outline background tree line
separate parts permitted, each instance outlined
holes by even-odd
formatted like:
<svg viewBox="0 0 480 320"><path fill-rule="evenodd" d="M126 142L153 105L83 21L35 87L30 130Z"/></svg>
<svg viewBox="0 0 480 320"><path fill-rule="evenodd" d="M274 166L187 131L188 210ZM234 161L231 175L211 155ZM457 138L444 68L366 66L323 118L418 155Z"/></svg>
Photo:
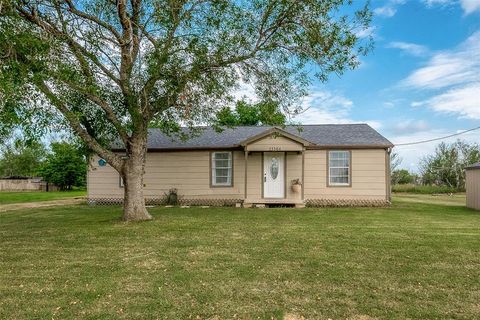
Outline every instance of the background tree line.
<svg viewBox="0 0 480 320"><path fill-rule="evenodd" d="M444 190L453 191L465 191L465 167L480 161L480 145L476 143L468 143L462 140L458 140L451 144L443 142L436 146L434 153L422 158L419 163L419 174L412 173L405 169L398 169L401 163L401 159L397 153L392 153L391 157L392 185L414 184L443 187Z"/></svg>
<svg viewBox="0 0 480 320"><path fill-rule="evenodd" d="M78 144L65 141L59 142L53 142L47 147L43 143L36 141L31 141L16 137L4 145L0 153L0 177L24 176L31 177L42 177L45 181L56 185L63 190L70 190L74 187L84 187L86 183L87 162L86 154L83 147Z"/></svg>

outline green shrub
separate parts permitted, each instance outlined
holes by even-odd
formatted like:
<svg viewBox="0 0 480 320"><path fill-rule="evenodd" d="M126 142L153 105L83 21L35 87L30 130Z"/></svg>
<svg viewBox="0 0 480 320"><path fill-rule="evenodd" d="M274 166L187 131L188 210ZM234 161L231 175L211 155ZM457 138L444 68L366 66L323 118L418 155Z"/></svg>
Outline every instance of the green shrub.
<svg viewBox="0 0 480 320"><path fill-rule="evenodd" d="M447 193L454 193L464 191L462 190L458 190L454 188L446 186L428 185L401 184L397 184L392 186L392 191L399 193L411 193L424 194Z"/></svg>

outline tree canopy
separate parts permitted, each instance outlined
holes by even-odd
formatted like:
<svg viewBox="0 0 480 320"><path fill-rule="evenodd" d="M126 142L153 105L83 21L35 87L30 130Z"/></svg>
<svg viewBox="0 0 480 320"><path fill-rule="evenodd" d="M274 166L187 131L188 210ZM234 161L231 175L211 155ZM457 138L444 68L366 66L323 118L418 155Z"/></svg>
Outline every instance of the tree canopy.
<svg viewBox="0 0 480 320"><path fill-rule="evenodd" d="M250 103L244 100L240 100L236 102L234 111L229 107L225 107L216 113L216 123L221 126L226 126L230 127L239 126L251 126L264 125L281 126L286 124L286 116L280 108L279 104L273 101L262 101L255 103Z"/></svg>
<svg viewBox="0 0 480 320"><path fill-rule="evenodd" d="M120 0L116 1L94 0L81 1L69 0L1 0L0 7L0 133L21 125L27 134L38 135L46 128L57 130L69 130L79 136L88 147L103 158L121 174L125 181L124 220L150 219L143 202L143 177L148 127L154 122L167 133L178 132L181 123L190 126L211 121L218 107L226 105L241 81L251 84L261 99L280 101L282 108L290 108L298 96L303 95L313 75L325 82L330 73L340 74L359 65L359 56L366 54L371 47L371 39L359 38L357 34L369 27L371 14L367 7L353 8L350 0L258 0L246 1L224 0ZM111 142L116 139L125 147L125 157L110 151Z"/></svg>
<svg viewBox="0 0 480 320"><path fill-rule="evenodd" d="M480 161L480 146L477 144L470 144L464 141L459 140L454 143L449 144L442 142L436 148L434 154L428 156L423 158L420 166L423 184L429 184L443 185L460 190L464 190L465 186L465 167Z"/></svg>
<svg viewBox="0 0 480 320"><path fill-rule="evenodd" d="M405 169L400 169L392 172L392 183L395 184L407 184L414 183L416 179L416 176Z"/></svg>
<svg viewBox="0 0 480 320"><path fill-rule="evenodd" d="M46 148L42 143L34 141L28 141L22 138L16 137L10 142L5 144L0 156L0 177L11 176L37 176L39 172L42 163L45 158L46 152Z"/></svg>
<svg viewBox="0 0 480 320"><path fill-rule="evenodd" d="M52 183L58 186L63 190L71 190L73 186L78 187L85 186L87 167L86 159L81 149L75 145L65 142L56 142L51 144L52 152L48 154L39 171L39 173L45 181Z"/></svg>

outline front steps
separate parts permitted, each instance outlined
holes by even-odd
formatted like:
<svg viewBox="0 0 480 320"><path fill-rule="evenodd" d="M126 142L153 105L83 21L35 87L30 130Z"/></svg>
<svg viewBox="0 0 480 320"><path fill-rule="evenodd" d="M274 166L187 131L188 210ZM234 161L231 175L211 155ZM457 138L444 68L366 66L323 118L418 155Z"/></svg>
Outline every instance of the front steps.
<svg viewBox="0 0 480 320"><path fill-rule="evenodd" d="M243 203L243 207L246 208L250 208L254 207L257 208L280 207L287 207L304 208L305 204L303 200L289 199L246 199Z"/></svg>

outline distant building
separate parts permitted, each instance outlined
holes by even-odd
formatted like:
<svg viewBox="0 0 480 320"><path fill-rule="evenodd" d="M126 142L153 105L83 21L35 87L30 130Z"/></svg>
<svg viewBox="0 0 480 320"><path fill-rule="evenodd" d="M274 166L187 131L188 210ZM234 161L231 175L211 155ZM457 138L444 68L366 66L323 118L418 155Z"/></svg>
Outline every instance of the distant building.
<svg viewBox="0 0 480 320"><path fill-rule="evenodd" d="M480 211L480 162L466 168L466 191L467 207L475 209Z"/></svg>
<svg viewBox="0 0 480 320"><path fill-rule="evenodd" d="M58 187L52 184L47 183L40 177L13 176L6 177L0 177L0 191L42 191L46 192L51 191L57 191Z"/></svg>

